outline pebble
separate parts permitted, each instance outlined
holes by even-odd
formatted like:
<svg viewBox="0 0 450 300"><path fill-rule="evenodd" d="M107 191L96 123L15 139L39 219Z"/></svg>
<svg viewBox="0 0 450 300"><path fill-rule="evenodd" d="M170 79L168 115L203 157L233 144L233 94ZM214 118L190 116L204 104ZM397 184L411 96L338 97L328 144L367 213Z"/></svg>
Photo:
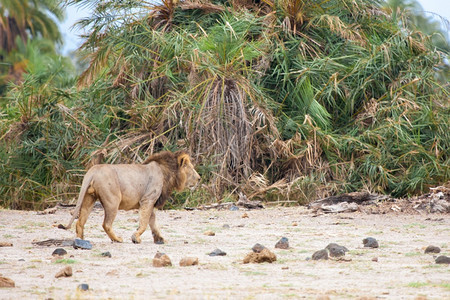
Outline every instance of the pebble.
<svg viewBox="0 0 450 300"><path fill-rule="evenodd" d="M450 264L450 257L446 256L442 256L444 255L440 256L435 259L435 263L438 264Z"/></svg>
<svg viewBox="0 0 450 300"><path fill-rule="evenodd" d="M86 291L89 290L89 285L85 283L78 285L77 289L82 291Z"/></svg>
<svg viewBox="0 0 450 300"><path fill-rule="evenodd" d="M252 248L253 252L258 253L260 253L263 249L267 248L266 247L258 243L256 243Z"/></svg>
<svg viewBox="0 0 450 300"><path fill-rule="evenodd" d="M330 243L325 249L326 250L328 250L330 256L333 257L340 257L345 255L345 252L348 252L348 250L346 247L338 245L339 244L334 243Z"/></svg>
<svg viewBox="0 0 450 300"><path fill-rule="evenodd" d="M241 217L244 218L249 218L249 215L246 213L244 213L244 215L243 213Z"/></svg>
<svg viewBox="0 0 450 300"><path fill-rule="evenodd" d="M73 273L72 271L72 267L71 266L67 266L65 267L58 272L55 276L55 278L66 277L71 277Z"/></svg>
<svg viewBox="0 0 450 300"><path fill-rule="evenodd" d="M76 249L82 249L91 250L92 248L92 243L91 245L90 241L79 239L78 238L74 240L73 247Z"/></svg>
<svg viewBox="0 0 450 300"><path fill-rule="evenodd" d="M191 266L198 265L199 261L198 258L194 257L185 257L180 260L179 265L183 267L187 266Z"/></svg>
<svg viewBox="0 0 450 300"><path fill-rule="evenodd" d="M61 248L57 248L53 251L52 256L63 256L67 254L67 251L65 249Z"/></svg>
<svg viewBox="0 0 450 300"><path fill-rule="evenodd" d="M441 249L439 247L430 245L431 246L429 246L425 249L424 253L440 253L441 251Z"/></svg>
<svg viewBox="0 0 450 300"><path fill-rule="evenodd" d="M217 248L218 249L216 249L207 255L212 256L225 256L226 254L227 253L223 251Z"/></svg>
<svg viewBox="0 0 450 300"><path fill-rule="evenodd" d="M374 262L378 262L378 257L373 257L372 260Z"/></svg>
<svg viewBox="0 0 450 300"><path fill-rule="evenodd" d="M289 247L289 243L288 238L284 237L283 237L275 244L275 248L284 249L288 249Z"/></svg>
<svg viewBox="0 0 450 300"><path fill-rule="evenodd" d="M0 247L13 247L13 244L9 242L0 242Z"/></svg>
<svg viewBox="0 0 450 300"><path fill-rule="evenodd" d="M226 224L225 223L222 227L225 229L230 229L230 225Z"/></svg>
<svg viewBox="0 0 450 300"><path fill-rule="evenodd" d="M15 287L15 282L11 279L6 277L0 276L0 287Z"/></svg>
<svg viewBox="0 0 450 300"><path fill-rule="evenodd" d="M240 208L234 205L233 205L228 209L231 211L238 211L239 209Z"/></svg>
<svg viewBox="0 0 450 300"><path fill-rule="evenodd" d="M203 233L203 234L207 236L215 236L215 232L214 232L210 230L206 231Z"/></svg>
<svg viewBox="0 0 450 300"><path fill-rule="evenodd" d="M294 222L293 221L292 226L298 226L298 223L296 222Z"/></svg>
<svg viewBox="0 0 450 300"><path fill-rule="evenodd" d="M110 257L112 257L111 253L108 251L101 253L101 256L106 257L112 258Z"/></svg>
<svg viewBox="0 0 450 300"><path fill-rule="evenodd" d="M364 239L363 240L364 247L371 248L378 248L379 246L378 242L375 238L369 237L368 237Z"/></svg>
<svg viewBox="0 0 450 300"><path fill-rule="evenodd" d="M312 260L327 260L328 258L328 251L325 249L321 249L323 250L316 251L312 256Z"/></svg>
<svg viewBox="0 0 450 300"><path fill-rule="evenodd" d="M165 253L157 252L154 257L153 260L152 265L153 263L153 267L161 267L172 266L172 264L170 258Z"/></svg>

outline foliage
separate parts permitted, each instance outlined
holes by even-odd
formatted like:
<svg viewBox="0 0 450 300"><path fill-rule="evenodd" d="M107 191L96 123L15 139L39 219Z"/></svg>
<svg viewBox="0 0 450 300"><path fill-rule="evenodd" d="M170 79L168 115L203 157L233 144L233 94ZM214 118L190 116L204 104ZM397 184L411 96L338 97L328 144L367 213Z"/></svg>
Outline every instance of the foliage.
<svg viewBox="0 0 450 300"><path fill-rule="evenodd" d="M30 76L24 84L16 85L10 94L11 105L6 112L9 118L2 125L3 143L14 136L14 148L2 147L2 194L19 201L13 207L26 207L28 203L46 203L54 196L59 198L58 189L70 199L82 169L94 163L142 162L147 155L159 150L185 148L193 155L203 179L203 188L193 194L175 195L175 204L191 205L215 199L234 198L240 191L250 198L303 203L335 193L365 190L402 196L424 192L429 187L449 181L449 127L448 86L442 86L436 79L435 68L442 63L442 52L434 50L429 37L405 27L383 11L376 0L337 0L325 1L303 0L163 1L155 6L142 1L96 1L74 0L77 5L91 5L94 14L78 24L91 30L81 51L91 63L78 79L78 91L60 83L49 72Z"/></svg>

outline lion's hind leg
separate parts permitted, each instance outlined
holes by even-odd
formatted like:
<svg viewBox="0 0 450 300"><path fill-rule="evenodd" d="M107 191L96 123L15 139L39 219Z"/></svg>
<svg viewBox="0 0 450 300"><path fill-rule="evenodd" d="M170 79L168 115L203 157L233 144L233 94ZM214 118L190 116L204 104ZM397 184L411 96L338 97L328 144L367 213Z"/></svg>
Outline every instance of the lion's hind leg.
<svg viewBox="0 0 450 300"><path fill-rule="evenodd" d="M86 194L83 200L80 210L78 219L76 225L76 233L78 238L83 239L84 237L84 227L88 217L90 214L94 205L95 201L94 195Z"/></svg>
<svg viewBox="0 0 450 300"><path fill-rule="evenodd" d="M122 243L123 239L117 236L114 232L112 228L112 225L117 214L118 210L118 204L121 201L112 201L110 202L102 201L102 205L104 206L105 215L104 218L103 227L105 231L110 238L113 242L118 242ZM110 203L118 203L113 208L113 204L108 204Z"/></svg>

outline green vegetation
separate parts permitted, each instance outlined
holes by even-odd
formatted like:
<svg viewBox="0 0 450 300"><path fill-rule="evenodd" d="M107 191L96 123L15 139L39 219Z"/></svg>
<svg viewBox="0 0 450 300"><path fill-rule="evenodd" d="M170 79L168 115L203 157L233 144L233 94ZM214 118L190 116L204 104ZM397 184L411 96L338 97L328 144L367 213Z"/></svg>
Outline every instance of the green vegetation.
<svg viewBox="0 0 450 300"><path fill-rule="evenodd" d="M188 149L196 162L204 184L200 190L175 195L173 205L193 205L218 200L235 201L240 191L251 199L305 203L319 197L362 189L397 196L418 194L449 180L450 119L448 85L444 47L436 49L433 39L411 27L389 11L377 0L267 0L257 1L237 0L185 1L163 0L160 5L150 6L144 1L102 1L72 0L72 4L93 7L93 14L77 25L90 33L79 52L89 64L87 68L77 79L69 62L48 53L38 53L32 42L25 44L35 62L21 80L11 84L2 103L0 126L0 205L14 208L41 208L75 196L85 169L93 163L142 162L148 154L162 150Z"/></svg>

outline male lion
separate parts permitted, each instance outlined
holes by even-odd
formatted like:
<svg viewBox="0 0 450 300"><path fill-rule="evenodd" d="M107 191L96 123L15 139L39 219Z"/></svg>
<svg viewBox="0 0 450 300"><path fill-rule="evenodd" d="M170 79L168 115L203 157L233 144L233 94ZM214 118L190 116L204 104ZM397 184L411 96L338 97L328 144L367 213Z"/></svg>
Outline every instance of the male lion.
<svg viewBox="0 0 450 300"><path fill-rule="evenodd" d="M94 165L86 174L83 180L75 210L69 223L65 228L69 229L77 215L79 215L76 225L76 231L77 237L83 239L84 226L96 200L100 200L105 212L103 228L113 242L123 242L122 238L116 236L112 229L112 224L119 209L128 210L139 208L139 227L131 238L134 243L140 243L142 235L149 223L155 243L160 244L165 243L155 223L155 217L154 208L162 208L173 189L180 191L187 187L194 187L201 178L195 170L187 153L183 151L178 151L174 153L166 151L153 155L146 159L142 165L136 164L119 164L115 165L107 164Z"/></svg>

